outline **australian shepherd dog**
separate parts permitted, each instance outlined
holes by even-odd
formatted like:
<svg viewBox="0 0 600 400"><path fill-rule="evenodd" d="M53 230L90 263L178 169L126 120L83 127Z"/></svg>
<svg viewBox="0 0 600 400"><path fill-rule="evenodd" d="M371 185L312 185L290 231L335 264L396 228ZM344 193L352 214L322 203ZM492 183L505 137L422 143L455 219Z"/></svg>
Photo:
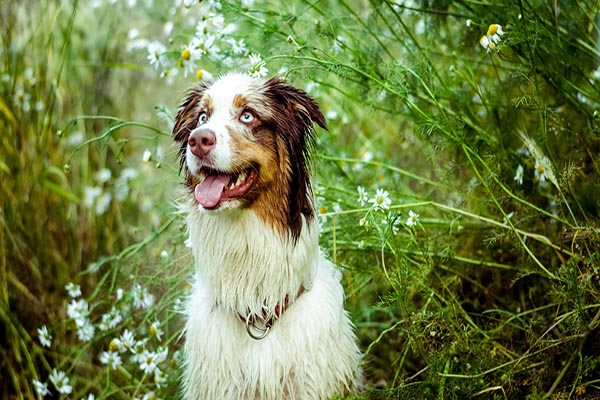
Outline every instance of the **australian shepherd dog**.
<svg viewBox="0 0 600 400"><path fill-rule="evenodd" d="M173 130L174 140L180 144L180 158L187 194L182 206L187 216L189 239L195 262L196 275L187 309L184 385L184 396L186 400L223 399L326 399L336 394L343 395L357 390L361 382L360 355L352 323L343 307L344 298L340 271L319 252L319 229L309 177L309 158L314 139L314 123L326 129L325 119L316 102L304 92L291 86L279 78L257 79L244 74L229 73L211 82L201 82L188 92L178 111Z"/></svg>

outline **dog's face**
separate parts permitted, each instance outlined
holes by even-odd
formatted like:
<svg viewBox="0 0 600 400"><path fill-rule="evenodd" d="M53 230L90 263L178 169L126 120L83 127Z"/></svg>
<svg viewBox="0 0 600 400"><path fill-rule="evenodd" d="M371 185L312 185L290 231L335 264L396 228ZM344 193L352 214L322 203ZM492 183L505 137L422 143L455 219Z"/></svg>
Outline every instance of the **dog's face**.
<svg viewBox="0 0 600 400"><path fill-rule="evenodd" d="M252 209L266 221L281 229L287 229L296 239L302 226L302 214L309 221L314 213L311 196L307 158L313 142L313 123L326 128L325 120L316 103L305 93L276 78L265 80L255 79L243 74L228 74L211 83L201 83L189 91L177 114L173 131L174 139L181 143L180 152L181 166L186 175L186 184L201 210L208 212L235 209Z"/></svg>

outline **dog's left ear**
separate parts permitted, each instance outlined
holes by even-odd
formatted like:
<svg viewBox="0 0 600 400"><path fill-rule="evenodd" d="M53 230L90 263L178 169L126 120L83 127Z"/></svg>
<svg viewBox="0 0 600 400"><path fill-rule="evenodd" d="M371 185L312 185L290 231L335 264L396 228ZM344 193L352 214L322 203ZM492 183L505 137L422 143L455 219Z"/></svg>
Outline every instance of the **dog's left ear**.
<svg viewBox="0 0 600 400"><path fill-rule="evenodd" d="M278 78L271 78L265 83L266 93L279 107L283 107L285 111L291 116L293 120L300 123L303 133L312 135L313 125L315 123L327 131L327 126L326 121L317 103L307 93L288 84L284 81Z"/></svg>
<svg viewBox="0 0 600 400"><path fill-rule="evenodd" d="M197 107L204 93L208 89L208 84L205 82L201 82L188 91L184 100L180 106L177 113L173 129L173 137L176 142L187 142L190 132L198 125L198 118Z"/></svg>
<svg viewBox="0 0 600 400"><path fill-rule="evenodd" d="M288 223L293 239L298 240L303 224L302 215L309 223L314 216L314 206L312 201L308 161L311 151L314 146L314 123L327 130L326 121L317 103L305 92L295 88L279 78L272 78L265 82L265 95L269 99L271 107L274 112L274 123L279 134L279 138L285 144L288 154L292 156L288 166L290 172L289 179L290 191L288 195Z"/></svg>
<svg viewBox="0 0 600 400"><path fill-rule="evenodd" d="M181 143L179 151L180 170L185 169L185 153L190 132L198 126L198 105L204 93L208 89L208 85L206 82L202 82L197 85L188 91L185 98L180 106L176 115L172 133L174 141Z"/></svg>

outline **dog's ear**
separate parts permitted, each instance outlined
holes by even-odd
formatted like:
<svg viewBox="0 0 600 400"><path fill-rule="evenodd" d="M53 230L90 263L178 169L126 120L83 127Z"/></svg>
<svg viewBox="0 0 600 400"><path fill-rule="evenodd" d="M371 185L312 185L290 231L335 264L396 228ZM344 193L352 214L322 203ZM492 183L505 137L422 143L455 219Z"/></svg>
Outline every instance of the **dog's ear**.
<svg viewBox="0 0 600 400"><path fill-rule="evenodd" d="M187 142L190 132L197 126L198 122L197 106L209 85L205 82L201 82L187 92L184 100L179 107L175 120L173 131L173 137L176 142Z"/></svg>
<svg viewBox="0 0 600 400"><path fill-rule="evenodd" d="M198 123L198 112L197 107L204 93L207 89L209 84L205 82L201 82L187 92L185 98L180 106L176 115L172 133L175 141L181 143L179 151L180 170L185 169L185 153L190 132L195 129ZM188 180L190 178L188 173Z"/></svg>
<svg viewBox="0 0 600 400"><path fill-rule="evenodd" d="M285 141L291 154L301 154L308 159L314 144L314 123L327 130L326 121L316 101L305 92L294 87L279 78L272 78L265 82L265 91L267 96L272 102L273 109L277 111L275 118L275 122Z"/></svg>
<svg viewBox="0 0 600 400"><path fill-rule="evenodd" d="M274 124L278 133L278 137L282 140L290 157L289 169L290 173L289 180L290 189L288 197L288 222L293 238L297 239L301 231L303 222L301 217L304 216L308 222L314 217L314 208L310 183L309 168L308 161L315 143L314 132L314 123L327 130L326 121L317 103L306 93L290 85L278 78L272 78L265 82L265 94L270 101L274 114Z"/></svg>
<svg viewBox="0 0 600 400"><path fill-rule="evenodd" d="M327 126L326 121L318 105L313 98L303 91L296 88L288 84L284 81L278 78L271 78L264 84L267 91L267 95L279 105L284 107L293 119L301 123L303 132L311 135L314 122L327 131Z"/></svg>

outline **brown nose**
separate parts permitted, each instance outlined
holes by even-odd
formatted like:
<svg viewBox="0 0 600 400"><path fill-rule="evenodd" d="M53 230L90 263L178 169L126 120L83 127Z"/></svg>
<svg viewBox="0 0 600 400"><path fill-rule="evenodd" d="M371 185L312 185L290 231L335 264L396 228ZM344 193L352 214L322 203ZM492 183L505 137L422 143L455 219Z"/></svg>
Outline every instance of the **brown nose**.
<svg viewBox="0 0 600 400"><path fill-rule="evenodd" d="M198 157L202 157L209 153L216 144L216 138L215 134L212 130L208 129L195 129L190 136L188 140L188 145L192 153Z"/></svg>

